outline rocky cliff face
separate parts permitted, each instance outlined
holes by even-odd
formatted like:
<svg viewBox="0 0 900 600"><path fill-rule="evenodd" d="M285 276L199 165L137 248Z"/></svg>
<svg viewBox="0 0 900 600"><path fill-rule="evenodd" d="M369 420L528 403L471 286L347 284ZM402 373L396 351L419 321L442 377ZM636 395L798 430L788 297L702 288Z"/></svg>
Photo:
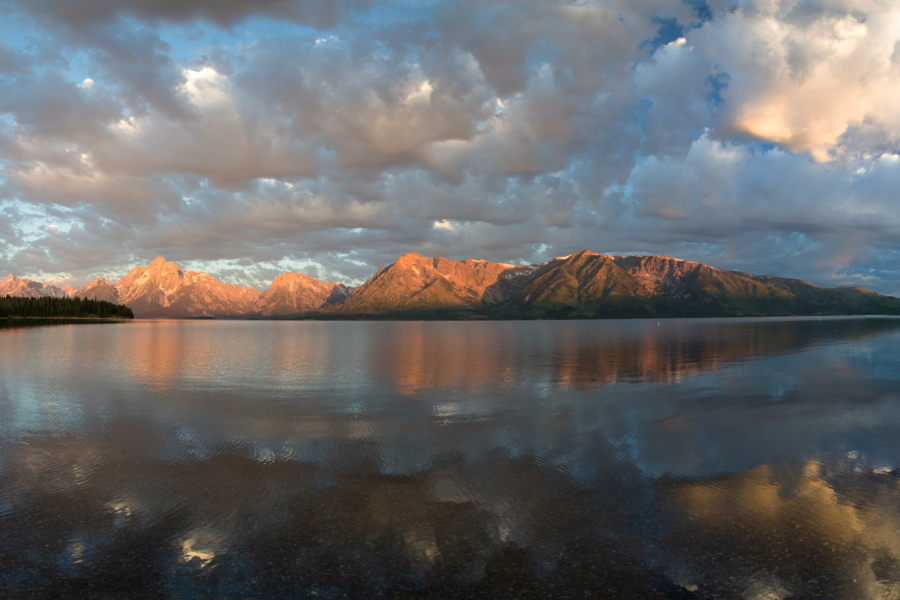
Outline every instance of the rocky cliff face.
<svg viewBox="0 0 900 600"><path fill-rule="evenodd" d="M289 272L279 275L273 282L270 288L260 296L252 310L253 313L263 316L278 316L313 312L342 301L348 297L353 289L342 284L331 282L323 282L305 274Z"/></svg>
<svg viewBox="0 0 900 600"><path fill-rule="evenodd" d="M678 295L682 294L686 291L690 279L696 276L697 272L705 266L699 263L661 256L614 256L610 259L625 272L642 284L648 292Z"/></svg>
<svg viewBox="0 0 900 600"><path fill-rule="evenodd" d="M67 294L72 297L110 302L115 304L119 304L119 293L117 289L104 278L96 279L84 286L76 290L73 290Z"/></svg>
<svg viewBox="0 0 900 600"><path fill-rule="evenodd" d="M661 256L616 256L611 259L626 272L646 286L647 290L658 296L674 299L710 299L736 296L785 297L785 293L774 282L788 280L762 277L739 272L721 270L699 263ZM794 280L798 284L812 288L819 289L805 282Z"/></svg>
<svg viewBox="0 0 900 600"><path fill-rule="evenodd" d="M521 266L470 259L458 261L441 258L430 259L413 253L405 255L379 272L355 291L347 300L332 307L329 312L351 314L419 312L434 310L500 310L526 307L531 308L572 307L649 296L648 288L616 265L610 257L588 251L583 251L574 255L555 259L539 265Z"/></svg>
<svg viewBox="0 0 900 600"><path fill-rule="evenodd" d="M350 295L347 299L328 310L333 313L356 314L369 314L431 310L480 309L486 304L494 304L507 298L515 288L515 277L509 273L504 281L499 280L502 274L528 268L471 259L458 261L441 258L427 258L415 253L409 253L402 256L389 266L382 269Z"/></svg>
<svg viewBox="0 0 900 600"><path fill-rule="evenodd" d="M46 283L19 278L11 274L0 280L0 297L10 295L8 296L35 298L44 297L64 298L68 295L61 289Z"/></svg>
<svg viewBox="0 0 900 600"><path fill-rule="evenodd" d="M253 309L262 292L252 288L226 284L205 273L184 270L158 256L148 266L134 268L114 286L118 295L118 302L129 306L137 318L167 317L172 318L241 316L253 315Z"/></svg>
<svg viewBox="0 0 900 600"><path fill-rule="evenodd" d="M569 256L555 259L539 266L523 287L523 294L518 300L531 306L576 306L584 304L595 304L628 298L639 298L648 295L648 290L638 281L619 267L610 257L585 250Z"/></svg>

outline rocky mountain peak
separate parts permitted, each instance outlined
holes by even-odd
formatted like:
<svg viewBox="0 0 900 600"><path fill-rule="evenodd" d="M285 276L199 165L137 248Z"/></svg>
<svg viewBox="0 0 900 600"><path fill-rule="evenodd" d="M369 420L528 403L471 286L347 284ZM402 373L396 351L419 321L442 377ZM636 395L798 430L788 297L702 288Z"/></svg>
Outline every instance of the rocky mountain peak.
<svg viewBox="0 0 900 600"><path fill-rule="evenodd" d="M102 285L110 285L107 279L105 278L96 278L85 285L82 289L93 286Z"/></svg>
<svg viewBox="0 0 900 600"><path fill-rule="evenodd" d="M395 264L403 264L414 263L424 261L429 261L432 260L419 254L415 252L409 252L399 257L395 262Z"/></svg>
<svg viewBox="0 0 900 600"><path fill-rule="evenodd" d="M475 259L469 259L461 261L443 258L428 258L415 253L407 253L388 267L381 270L334 308L347 313L368 314L383 312L465 308L477 310L486 304L497 303L507 298L509 285L500 281L501 275L520 268L510 265Z"/></svg>
<svg viewBox="0 0 900 600"><path fill-rule="evenodd" d="M33 298L51 296L49 297L65 297L66 293L59 288L43 282L37 282L26 279L21 279L11 274L0 280L0 296L4 296L8 295L20 297L31 297Z"/></svg>
<svg viewBox="0 0 900 600"><path fill-rule="evenodd" d="M148 267L152 267L159 268L171 264L163 256L158 256L149 263Z"/></svg>
<svg viewBox="0 0 900 600"><path fill-rule="evenodd" d="M342 300L348 296L353 289L338 283L320 281L313 277L303 273L287 272L276 277L269 289L260 296L252 312L266 316L277 316L313 312Z"/></svg>
<svg viewBox="0 0 900 600"><path fill-rule="evenodd" d="M70 296L74 296L87 299L99 300L114 303L119 303L119 290L113 286L104 278L98 278L79 289L71 292L67 292Z"/></svg>
<svg viewBox="0 0 900 600"><path fill-rule="evenodd" d="M547 264L552 263L565 262L570 263L577 262L584 259L588 259L594 257L606 256L589 250L583 250L566 256L556 257L550 260Z"/></svg>
<svg viewBox="0 0 900 600"><path fill-rule="evenodd" d="M136 267L115 285L119 301L133 309L136 317L167 317L182 318L187 317L242 316L250 313L261 292L252 288L222 283L209 274L184 270L162 257L158 257L145 267Z"/></svg>
<svg viewBox="0 0 900 600"><path fill-rule="evenodd" d="M277 287L286 286L290 287L305 283L312 282L323 283L309 275L297 272L287 272L278 275L273 281L272 288Z"/></svg>
<svg viewBox="0 0 900 600"><path fill-rule="evenodd" d="M138 317L213 317L280 316L305 314L390 316L397 315L492 315L512 318L626 316L731 316L749 314L900 314L900 299L881 296L860 288L821 289L799 280L724 271L699 263L663 256L612 256L585 250L538 265L512 265L477 259L428 258L412 251L380 270L359 288L319 280L302 273L281 273L265 293L252 288L226 284L206 273L186 271L158 256L148 265L135 267L114 286L101 277L78 290L20 279L11 274L0 281L0 296L46 297L80 296L128 305Z"/></svg>

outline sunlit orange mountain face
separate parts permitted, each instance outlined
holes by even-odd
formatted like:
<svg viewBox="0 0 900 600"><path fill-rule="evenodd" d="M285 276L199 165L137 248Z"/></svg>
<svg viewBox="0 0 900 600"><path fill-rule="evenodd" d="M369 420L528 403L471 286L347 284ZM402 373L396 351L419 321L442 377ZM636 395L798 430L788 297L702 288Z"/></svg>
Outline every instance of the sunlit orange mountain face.
<svg viewBox="0 0 900 600"><path fill-rule="evenodd" d="M342 301L351 294L352 288L339 283L323 282L303 273L284 273L275 278L270 288L260 295L253 308L253 313L265 316L278 316L313 312Z"/></svg>
<svg viewBox="0 0 900 600"><path fill-rule="evenodd" d="M859 287L820 288L804 281L720 270L703 264L662 256L612 256L585 251L533 265L517 265L470 259L460 261L408 253L381 270L356 289L340 283L320 281L302 273L279 274L265 293L253 288L223 283L210 274L185 270L159 256L145 267L136 267L114 285L100 278L75 291L9 276L0 281L0 295L39 297L43 296L88 298L128 305L137 318L258 317L357 318L447 318L456 319L507 318L679 317L874 314L900 314L900 299L881 295Z"/></svg>
<svg viewBox="0 0 900 600"><path fill-rule="evenodd" d="M253 288L225 284L206 273L183 270L159 256L146 267L136 267L116 284L119 302L126 304L142 317L210 317L243 316L250 315L261 293Z"/></svg>
<svg viewBox="0 0 900 600"><path fill-rule="evenodd" d="M94 280L82 287L76 290L72 289L60 288L64 291L71 297L85 298L110 302L119 303L119 293L117 288L108 282L106 278L100 278Z"/></svg>
<svg viewBox="0 0 900 600"><path fill-rule="evenodd" d="M11 274L0 280L0 296L10 296L34 298L43 297L66 297L67 293L61 289L45 283L36 282L25 279L21 279Z"/></svg>

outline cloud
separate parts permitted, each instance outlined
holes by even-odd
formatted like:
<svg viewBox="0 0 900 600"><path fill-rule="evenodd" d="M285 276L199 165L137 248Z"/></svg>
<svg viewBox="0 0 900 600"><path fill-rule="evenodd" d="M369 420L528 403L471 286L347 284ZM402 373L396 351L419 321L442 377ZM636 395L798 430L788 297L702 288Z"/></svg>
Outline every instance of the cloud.
<svg viewBox="0 0 900 600"><path fill-rule="evenodd" d="M188 22L199 19L225 27L230 27L251 16L261 16L319 27L333 26L345 15L358 6L363 7L368 3L349 0L339 0L324 2L313 0L234 0L226 2L214 0L28 0L18 3L16 8L75 26L84 26L95 23L109 22L121 17L176 22Z"/></svg>
<svg viewBox="0 0 900 600"><path fill-rule="evenodd" d="M690 241L726 250L730 259L753 271L760 266L778 260L786 262L774 268L775 274L789 275L798 255L806 257L808 271L820 281L840 282L846 266L892 252L900 236L900 214L887 190L900 183L900 161L896 155L886 154L871 159L853 173L814 163L801 156L778 150L759 152L745 146L720 142L705 136L694 143L685 158L649 159L632 172L630 182L634 189L634 215L649 239ZM784 248L786 239L794 249Z"/></svg>
<svg viewBox="0 0 900 600"><path fill-rule="evenodd" d="M684 39L657 51L653 62L639 67L639 79L653 96L667 95L659 110L682 120L687 114L695 124L714 124L719 137L725 138L743 135L783 146L792 152L808 154L816 162L830 162L849 152L897 149L896 129L900 123L892 104L900 89L900 61L896 46L900 37L900 9L891 3L838 1L806 4L791 0L774 0L763 2L741 2L735 10L717 13L714 19L686 32ZM713 84L718 76L724 85L716 92L721 98L715 119L705 112L704 99L712 91L702 83Z"/></svg>
<svg viewBox="0 0 900 600"><path fill-rule="evenodd" d="M660 253L709 262L716 266L811 279L818 284L863 282L879 291L897 292L899 222L893 206L898 174L898 118L893 108L900 65L900 11L882 2L803 3L787 0L694 3L671 0L632 2L434 2L417 5L365 2L171 2L86 0L40 1L11 5L30 42L6 35L0 58L0 200L16 203L0 247L12 270L78 279L113 274L161 254L263 288L277 269L310 269L329 279L360 280L404 252L531 263L586 248L613 253ZM47 221L61 226L49 236Z"/></svg>
<svg viewBox="0 0 900 600"><path fill-rule="evenodd" d="M0 40L0 76L7 75L13 73L21 73L29 67L32 61L28 55L17 51L2 44Z"/></svg>

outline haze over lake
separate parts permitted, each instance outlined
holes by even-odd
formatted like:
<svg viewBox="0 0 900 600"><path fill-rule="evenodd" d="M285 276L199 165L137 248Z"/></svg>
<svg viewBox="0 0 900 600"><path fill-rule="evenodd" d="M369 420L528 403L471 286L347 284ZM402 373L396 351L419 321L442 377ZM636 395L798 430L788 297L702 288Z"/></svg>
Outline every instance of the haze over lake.
<svg viewBox="0 0 900 600"><path fill-rule="evenodd" d="M0 596L6 598L65 597L256 598L422 597L781 598L894 598L900 593L900 320L889 318L483 322L340 322L142 321L108 324L0 324Z"/></svg>

